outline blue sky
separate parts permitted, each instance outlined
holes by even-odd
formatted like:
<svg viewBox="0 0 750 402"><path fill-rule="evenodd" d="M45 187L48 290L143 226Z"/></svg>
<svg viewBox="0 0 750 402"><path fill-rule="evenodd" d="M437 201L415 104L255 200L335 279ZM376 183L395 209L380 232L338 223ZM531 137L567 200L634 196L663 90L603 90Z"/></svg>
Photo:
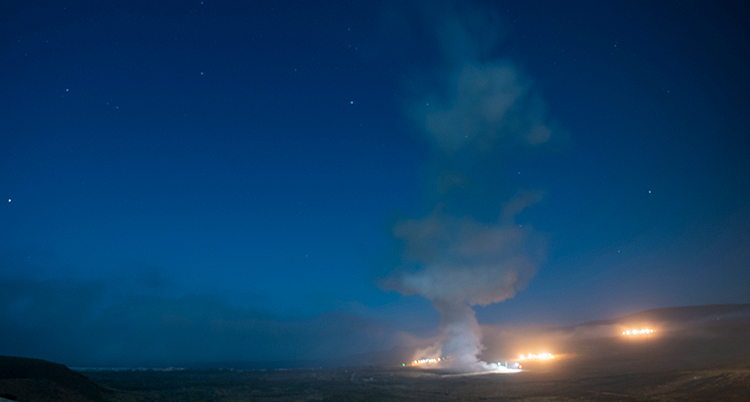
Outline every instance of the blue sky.
<svg viewBox="0 0 750 402"><path fill-rule="evenodd" d="M505 265L504 259L528 263L504 300L485 306L470 302L481 325L562 324L604 318L648 308L700 304L748 302L750 252L748 50L747 14L731 3L666 2L607 5L596 2L483 2L463 3L335 2L317 6L300 2L75 2L51 1L2 6L2 107L0 113L0 265L2 330L0 353L45 358L76 365L159 365L235 360L313 359L389 349L408 339L436 336L442 321L429 291L406 283L430 272L455 274L455 262ZM480 244L482 237L456 237L452 230L520 238L512 248L459 256L447 250ZM495 105L517 90L504 118L489 122L476 105ZM538 194L506 222L496 221L517 194ZM432 218L445 228L447 237L435 243L416 239ZM460 130L481 139L451 148L444 142ZM543 142L528 140L535 127L549 131ZM471 84L496 81L488 92L473 92ZM467 281L478 278L472 267L463 270ZM399 236L408 221L417 229ZM417 248L436 249L425 258Z"/></svg>

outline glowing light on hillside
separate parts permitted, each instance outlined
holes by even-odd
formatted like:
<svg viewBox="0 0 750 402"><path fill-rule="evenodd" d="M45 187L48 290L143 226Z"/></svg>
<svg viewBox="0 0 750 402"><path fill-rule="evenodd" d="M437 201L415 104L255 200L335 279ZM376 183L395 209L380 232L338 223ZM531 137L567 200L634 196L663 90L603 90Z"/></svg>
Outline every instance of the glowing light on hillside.
<svg viewBox="0 0 750 402"><path fill-rule="evenodd" d="M642 329L640 330L635 329L631 330L623 331L622 334L626 336L647 335L652 333L655 331L652 329Z"/></svg>
<svg viewBox="0 0 750 402"><path fill-rule="evenodd" d="M541 354L534 354L520 355L519 361L520 360L522 361L527 360L549 360L554 358L555 356L550 353L543 353Z"/></svg>
<svg viewBox="0 0 750 402"><path fill-rule="evenodd" d="M416 366L426 364L432 364L437 363L441 361L441 358L428 358L424 359L414 360L412 363L413 366Z"/></svg>

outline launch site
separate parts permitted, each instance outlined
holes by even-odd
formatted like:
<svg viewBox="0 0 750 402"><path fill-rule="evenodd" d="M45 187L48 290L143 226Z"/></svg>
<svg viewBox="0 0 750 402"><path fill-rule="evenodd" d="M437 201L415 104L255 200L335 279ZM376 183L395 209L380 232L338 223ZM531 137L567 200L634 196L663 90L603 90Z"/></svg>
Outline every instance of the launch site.
<svg viewBox="0 0 750 402"><path fill-rule="evenodd" d="M716 305L652 310L616 319L587 323L570 328L537 329L535 333L520 332L502 341L520 350L544 349L557 351L504 358L490 349L481 357L498 361L483 370L466 372L438 366L444 359L396 364L397 355L357 357L363 361L382 361L378 364L326 366L265 369L250 368L251 364L199 369L186 367L152 368L68 368L58 364L22 358L0 357L0 399L23 401L123 402L156 401L467 401L746 401L750 381L750 305ZM622 336L619 327L645 323L662 329L648 333L653 337L635 342Z"/></svg>
<svg viewBox="0 0 750 402"><path fill-rule="evenodd" d="M601 401L622 402L750 401L750 6L737 0L324 0L25 0L0 2L0 402L480 401L537 402Z"/></svg>

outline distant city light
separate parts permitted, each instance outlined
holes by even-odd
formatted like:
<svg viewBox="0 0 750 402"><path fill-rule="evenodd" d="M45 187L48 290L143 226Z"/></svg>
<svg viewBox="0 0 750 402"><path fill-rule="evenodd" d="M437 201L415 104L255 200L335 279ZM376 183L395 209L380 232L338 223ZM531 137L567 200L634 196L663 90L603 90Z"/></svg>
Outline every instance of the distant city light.
<svg viewBox="0 0 750 402"><path fill-rule="evenodd" d="M543 354L535 355L537 354L520 355L520 356L519 360L523 361L524 360L549 360L554 358L555 356L550 353L541 353Z"/></svg>
<svg viewBox="0 0 750 402"><path fill-rule="evenodd" d="M651 334L655 331L652 329L642 329L640 330L635 329L631 330L623 331L622 334L626 336Z"/></svg>
<svg viewBox="0 0 750 402"><path fill-rule="evenodd" d="M414 366L426 364L441 362L441 358L427 358L425 359L414 360L412 363Z"/></svg>

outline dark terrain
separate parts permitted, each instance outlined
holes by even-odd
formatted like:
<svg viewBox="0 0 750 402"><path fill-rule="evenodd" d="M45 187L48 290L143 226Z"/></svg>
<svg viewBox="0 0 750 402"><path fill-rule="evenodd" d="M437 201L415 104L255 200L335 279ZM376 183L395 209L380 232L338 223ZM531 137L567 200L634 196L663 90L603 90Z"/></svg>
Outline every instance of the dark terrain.
<svg viewBox="0 0 750 402"><path fill-rule="evenodd" d="M558 331L562 340L557 345L558 358L547 362L527 363L525 372L513 374L465 374L395 365L283 370L203 370L157 371L149 370L71 371L64 366L39 360L6 357L0 358L0 396L21 401L69 400L74 401L363 401L705 401L749 401L750 395L750 305L734 305L651 310L619 319L588 323ZM620 328L650 325L660 329L651 336L635 339L621 337Z"/></svg>

